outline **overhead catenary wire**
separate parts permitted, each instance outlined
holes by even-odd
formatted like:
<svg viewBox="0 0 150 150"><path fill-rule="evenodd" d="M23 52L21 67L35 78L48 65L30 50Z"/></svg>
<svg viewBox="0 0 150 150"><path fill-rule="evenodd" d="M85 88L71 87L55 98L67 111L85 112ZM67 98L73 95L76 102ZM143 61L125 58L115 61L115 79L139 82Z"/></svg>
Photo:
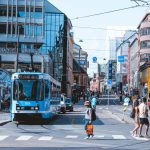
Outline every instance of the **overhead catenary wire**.
<svg viewBox="0 0 150 150"><path fill-rule="evenodd" d="M110 28L112 29L107 28L97 27L89 27L77 26L73 26L73 28L76 28L87 29L100 30L106 30L119 31L127 31L136 32L134 30L126 29L114 29Z"/></svg>
<svg viewBox="0 0 150 150"><path fill-rule="evenodd" d="M94 14L84 16L73 18L70 20L82 19L96 16L107 14L121 11L135 8L140 7L148 7L149 5L149 3L147 3L145 4L139 5L139 4L132 6L118 9L107 11Z"/></svg>

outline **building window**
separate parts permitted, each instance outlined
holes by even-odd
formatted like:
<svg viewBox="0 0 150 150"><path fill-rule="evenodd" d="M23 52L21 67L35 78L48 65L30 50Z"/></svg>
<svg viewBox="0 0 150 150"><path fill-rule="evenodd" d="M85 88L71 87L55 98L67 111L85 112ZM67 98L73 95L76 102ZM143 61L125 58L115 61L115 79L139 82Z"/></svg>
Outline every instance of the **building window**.
<svg viewBox="0 0 150 150"><path fill-rule="evenodd" d="M140 44L140 48L142 49L146 48L150 48L150 41L142 41Z"/></svg>
<svg viewBox="0 0 150 150"><path fill-rule="evenodd" d="M0 16L7 16L7 6L1 5L0 6Z"/></svg>
<svg viewBox="0 0 150 150"><path fill-rule="evenodd" d="M0 24L0 33L6 34L6 24Z"/></svg>
<svg viewBox="0 0 150 150"><path fill-rule="evenodd" d="M18 10L17 15L19 17L25 17L25 9L22 5L22 7L18 7L18 9L17 12Z"/></svg>
<svg viewBox="0 0 150 150"><path fill-rule="evenodd" d="M34 28L35 34L35 36L41 36L42 34L42 25L37 25L33 26L36 28Z"/></svg>
<svg viewBox="0 0 150 150"><path fill-rule="evenodd" d="M26 9L26 18L29 18L29 6L27 6Z"/></svg>
<svg viewBox="0 0 150 150"><path fill-rule="evenodd" d="M9 6L8 9L8 16L11 17L11 6Z"/></svg>
<svg viewBox="0 0 150 150"><path fill-rule="evenodd" d="M12 16L15 17L16 15L16 7L14 5L13 9L13 13Z"/></svg>
<svg viewBox="0 0 150 150"><path fill-rule="evenodd" d="M146 35L150 35L150 27L146 27L148 28L143 28L140 30L140 34L141 36Z"/></svg>
<svg viewBox="0 0 150 150"><path fill-rule="evenodd" d="M19 29L19 35L24 35L24 25L18 25Z"/></svg>
<svg viewBox="0 0 150 150"><path fill-rule="evenodd" d="M16 24L12 24L12 34L17 34L15 33L16 29Z"/></svg>
<svg viewBox="0 0 150 150"><path fill-rule="evenodd" d="M30 10L30 14L31 18L34 18L34 7L31 7Z"/></svg>
<svg viewBox="0 0 150 150"><path fill-rule="evenodd" d="M26 33L26 36L30 35L29 34L29 24L26 25L26 31L25 29Z"/></svg>
<svg viewBox="0 0 150 150"><path fill-rule="evenodd" d="M35 8L35 18L42 18L42 8Z"/></svg>
<svg viewBox="0 0 150 150"><path fill-rule="evenodd" d="M0 48L6 48L6 43L0 42Z"/></svg>
<svg viewBox="0 0 150 150"><path fill-rule="evenodd" d="M7 48L15 48L15 43L7 43Z"/></svg>

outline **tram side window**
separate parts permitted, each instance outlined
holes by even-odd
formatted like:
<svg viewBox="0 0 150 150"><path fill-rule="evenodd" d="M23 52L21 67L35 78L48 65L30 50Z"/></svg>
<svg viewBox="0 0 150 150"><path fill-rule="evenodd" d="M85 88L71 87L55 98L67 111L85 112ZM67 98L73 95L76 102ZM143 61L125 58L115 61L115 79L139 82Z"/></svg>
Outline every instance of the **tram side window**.
<svg viewBox="0 0 150 150"><path fill-rule="evenodd" d="M13 87L13 99L17 100L16 99L18 98L18 84L15 80L14 82Z"/></svg>
<svg viewBox="0 0 150 150"><path fill-rule="evenodd" d="M56 85L53 83L51 84L52 88L51 97L56 97Z"/></svg>
<svg viewBox="0 0 150 150"><path fill-rule="evenodd" d="M42 79L41 85L40 96L40 100L43 100L44 98L44 81Z"/></svg>
<svg viewBox="0 0 150 150"><path fill-rule="evenodd" d="M49 90L50 92L48 81L45 81L45 98L48 98L49 96Z"/></svg>
<svg viewBox="0 0 150 150"><path fill-rule="evenodd" d="M39 89L38 81L36 81L38 80L34 81L32 88L32 93L31 98L33 99L37 99L37 96L36 96L38 92L37 90Z"/></svg>

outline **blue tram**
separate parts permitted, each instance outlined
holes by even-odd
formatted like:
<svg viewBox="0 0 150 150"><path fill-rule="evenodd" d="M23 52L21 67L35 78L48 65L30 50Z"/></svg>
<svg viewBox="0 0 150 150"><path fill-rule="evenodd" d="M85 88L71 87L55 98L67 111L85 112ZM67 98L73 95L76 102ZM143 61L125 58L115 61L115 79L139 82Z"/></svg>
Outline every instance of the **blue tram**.
<svg viewBox="0 0 150 150"><path fill-rule="evenodd" d="M23 121L29 118L37 118L40 120L48 120L53 116L58 113L59 113L60 105L60 99L61 93L60 95L61 84L49 75L44 73L24 72L20 72L22 73L14 73L12 76L12 90L11 105L11 109L10 107L12 121Z"/></svg>

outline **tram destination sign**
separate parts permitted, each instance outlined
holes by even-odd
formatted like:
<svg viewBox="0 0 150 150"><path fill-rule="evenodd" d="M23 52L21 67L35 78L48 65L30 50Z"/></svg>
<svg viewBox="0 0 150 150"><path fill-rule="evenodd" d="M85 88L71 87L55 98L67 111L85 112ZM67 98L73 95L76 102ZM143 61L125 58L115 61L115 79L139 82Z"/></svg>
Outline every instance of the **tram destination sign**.
<svg viewBox="0 0 150 150"><path fill-rule="evenodd" d="M24 80L32 80L39 79L39 76L37 75L19 75L18 78Z"/></svg>

